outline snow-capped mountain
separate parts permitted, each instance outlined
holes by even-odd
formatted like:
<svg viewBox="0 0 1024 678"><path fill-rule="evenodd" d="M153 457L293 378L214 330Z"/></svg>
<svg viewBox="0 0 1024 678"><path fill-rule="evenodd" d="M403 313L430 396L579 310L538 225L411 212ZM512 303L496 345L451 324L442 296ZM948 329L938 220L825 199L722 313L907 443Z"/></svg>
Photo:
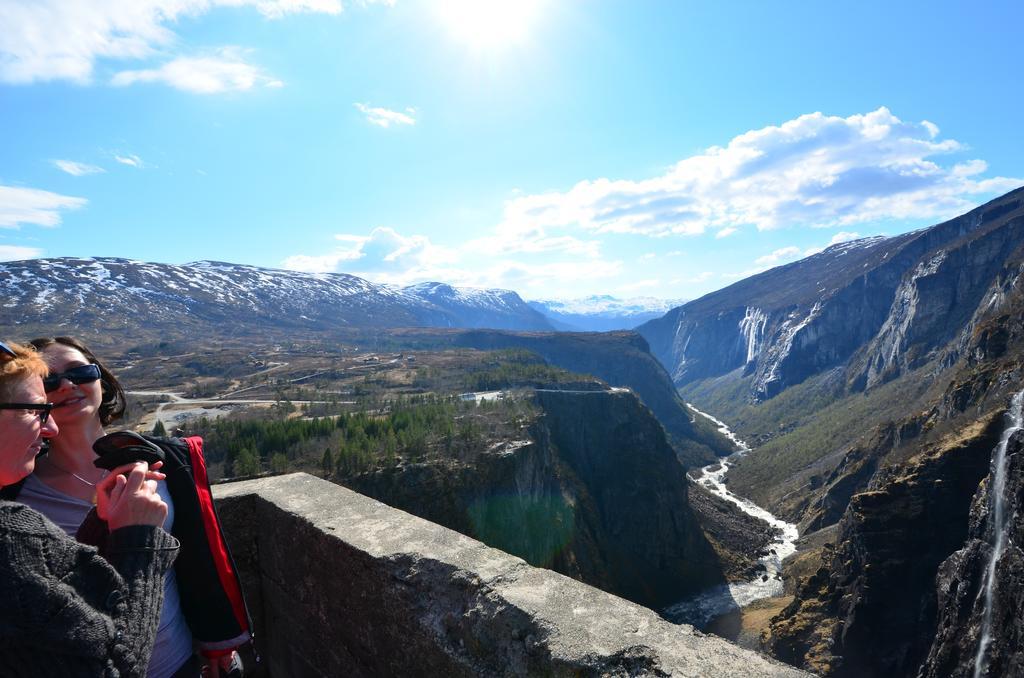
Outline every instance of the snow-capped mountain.
<svg viewBox="0 0 1024 678"><path fill-rule="evenodd" d="M662 299L650 297L638 297L622 299L607 295L593 295L588 297L566 300L532 300L527 302L529 306L546 315L558 329L577 331L606 331L631 329L649 320L662 316L670 309L685 303L683 299Z"/></svg>
<svg viewBox="0 0 1024 678"><path fill-rule="evenodd" d="M1022 187L945 223L892 237L871 237L834 245L815 255L766 271L687 303L638 328L678 386L731 374L742 368L742 375L752 376L751 396L765 400L824 371L842 367L849 387L860 390L882 384L929 361L948 349L948 364L954 363L971 337L979 318L997 307L1018 275L1024 237L1024 191Z"/></svg>
<svg viewBox="0 0 1024 678"><path fill-rule="evenodd" d="M213 331L230 335L282 331L324 331L358 328L411 327L481 327L522 330L551 330L552 325L511 291L459 289L436 283L397 288L338 273L305 273L210 261L178 265L154 263L115 258L59 258L0 263L0 326L6 327L5 336L20 337L30 328L37 332L120 332L139 337L170 332L174 336Z"/></svg>

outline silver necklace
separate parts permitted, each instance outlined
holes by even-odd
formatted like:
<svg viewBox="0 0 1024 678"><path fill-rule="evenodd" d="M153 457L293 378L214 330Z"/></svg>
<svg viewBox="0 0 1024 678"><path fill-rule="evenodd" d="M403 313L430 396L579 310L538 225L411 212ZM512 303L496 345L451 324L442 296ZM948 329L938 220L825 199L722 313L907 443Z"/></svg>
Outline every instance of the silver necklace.
<svg viewBox="0 0 1024 678"><path fill-rule="evenodd" d="M46 456L47 462L59 470L70 475L79 481L91 487L95 488L100 481L92 482L86 479L74 472L59 465L47 454ZM96 493L94 490L93 494L92 503L96 504ZM104 479L107 474L104 474Z"/></svg>

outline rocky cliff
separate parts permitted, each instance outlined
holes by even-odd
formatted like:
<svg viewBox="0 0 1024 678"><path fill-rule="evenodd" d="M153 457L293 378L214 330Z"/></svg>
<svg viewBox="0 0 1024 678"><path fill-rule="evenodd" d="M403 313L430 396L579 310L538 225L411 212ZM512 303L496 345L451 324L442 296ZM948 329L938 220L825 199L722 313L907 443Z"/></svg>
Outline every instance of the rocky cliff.
<svg viewBox="0 0 1024 678"><path fill-rule="evenodd" d="M1016 675L1021 657L1019 548L1006 546L992 571L993 604L988 615L991 640L982 671L975 674L975 659L985 624L983 588L996 538L993 518L994 494L1005 499L1007 546L1020 537L1023 470L1020 459L1021 437L1010 438L1002 492L995 493L998 444L1007 427L1003 411L1024 384L1024 292L1015 283L990 313L976 318L966 343L955 339L946 350L960 357L936 384L943 388L927 408L881 427L864 444L849 451L805 513L808 528L828 524L828 514L841 516L835 541L822 554L822 567L799 585L794 602L774 621L765 642L775 655L829 676L911 676ZM1010 267L1010 280L1019 280L1017 269Z"/></svg>
<svg viewBox="0 0 1024 678"><path fill-rule="evenodd" d="M988 469L991 452L1002 428L997 418L944 440L907 462L886 468L878 473L867 490L853 495L841 521L835 543L822 568L799 587L795 601L773 622L768 647L777 657L828 675L858 677L914 675L934 638L936 619L934 580L940 563L962 545L966 536L971 498Z"/></svg>
<svg viewBox="0 0 1024 678"><path fill-rule="evenodd" d="M940 566L936 580L938 618L936 631L928 657L921 670L921 678L956 678L972 676L1024 676L1024 625L1021 620L1021 610L1024 606L1024 535L1024 435L1019 428L1006 442L1002 482L998 477L995 460L991 471L978 491L971 506L968 538L964 546L947 558Z"/></svg>
<svg viewBox="0 0 1024 678"><path fill-rule="evenodd" d="M468 331L459 334L455 340L456 345L488 350L503 348L523 348L537 353L550 363L573 372L594 375L612 386L631 388L651 410L668 433L670 441L680 454L680 459L687 467L710 463L717 456L726 456L734 451L733 446L712 428L696 425L664 369L652 355L646 342L641 336L633 332L585 333L519 333L484 331Z"/></svg>
<svg viewBox="0 0 1024 678"><path fill-rule="evenodd" d="M741 436L760 445L729 474L733 490L759 499L809 532L828 528L828 543L800 560L822 564L797 584L795 599L774 621L762 640L774 655L824 675L859 677L971 675L1012 675L1019 670L1021 631L1011 612L1019 609L1017 551L1007 546L992 575L994 604L987 615L991 638L985 664L976 674L974 663L986 616L978 597L995 542L990 525L993 451L1003 429L1002 414L1012 395L1024 387L1024 188L948 222L893 238L856 241L765 273L683 306L640 329L688 399L729 421ZM1020 465L1010 453L1009 473L1020 473ZM999 494L1014 506L1010 490Z"/></svg>
<svg viewBox="0 0 1024 678"><path fill-rule="evenodd" d="M736 371L752 376L750 395L756 399L770 398L813 375L837 366L845 367L851 389L869 388L926 362L965 329L965 325L990 298L998 275L1024 242L1024 189L1019 189L962 216L930 228L890 238L871 238L835 245L809 258L759 274L682 306L638 328L679 386Z"/></svg>
<svg viewBox="0 0 1024 678"><path fill-rule="evenodd" d="M547 567L649 607L662 607L723 579L722 568L689 507L687 481L660 424L634 395L627 391L537 392L541 414L519 441L506 441L469 463L447 462L406 466L350 478L344 483L360 492L518 555L532 564Z"/></svg>

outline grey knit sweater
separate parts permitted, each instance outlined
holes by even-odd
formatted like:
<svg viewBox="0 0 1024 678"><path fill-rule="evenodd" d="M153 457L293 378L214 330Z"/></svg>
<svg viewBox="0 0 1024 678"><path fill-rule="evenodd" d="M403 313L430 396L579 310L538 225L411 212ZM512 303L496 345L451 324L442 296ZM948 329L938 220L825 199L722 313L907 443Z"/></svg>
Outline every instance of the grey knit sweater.
<svg viewBox="0 0 1024 678"><path fill-rule="evenodd" d="M21 504L0 500L0 674L7 676L106 676L111 677L144 676L160 616L164 572L169 569L177 553L178 541L159 528L143 526L125 527L112 532L102 557L94 548L79 544L39 513Z"/></svg>

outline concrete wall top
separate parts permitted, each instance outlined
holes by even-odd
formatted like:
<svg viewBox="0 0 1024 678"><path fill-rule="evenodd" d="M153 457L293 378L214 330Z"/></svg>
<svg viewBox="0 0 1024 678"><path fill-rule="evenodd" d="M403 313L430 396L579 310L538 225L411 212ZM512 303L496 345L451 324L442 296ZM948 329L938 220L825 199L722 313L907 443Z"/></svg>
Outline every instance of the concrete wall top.
<svg viewBox="0 0 1024 678"><path fill-rule="evenodd" d="M270 674L277 678L292 675L564 675L766 676L804 676L808 674L689 627L669 623L650 610L548 570L531 567L523 560L334 484L304 473L217 485L214 492L248 596Z"/></svg>

